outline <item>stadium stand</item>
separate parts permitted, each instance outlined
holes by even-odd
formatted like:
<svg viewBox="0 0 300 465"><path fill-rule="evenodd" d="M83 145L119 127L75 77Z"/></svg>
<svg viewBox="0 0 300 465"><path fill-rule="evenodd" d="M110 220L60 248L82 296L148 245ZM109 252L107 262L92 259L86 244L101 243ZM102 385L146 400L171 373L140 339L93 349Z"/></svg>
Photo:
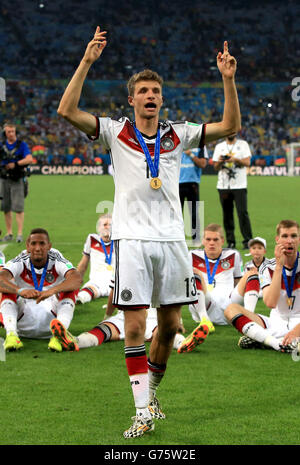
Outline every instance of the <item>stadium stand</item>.
<svg viewBox="0 0 300 465"><path fill-rule="evenodd" d="M291 142L298 142L300 134L300 118L299 103L291 100L291 81L297 74L300 51L296 41L300 31L300 5L293 1L251 1L251 7L238 0L234 0L224 9L221 0L206 2L166 2L129 0L125 3L117 2L67 0L63 2L52 0L25 2L18 0L1 4L0 37L3 52L0 75L7 80L7 101L1 103L0 125L7 119L17 121L33 147L42 146L44 150L35 152L38 164L72 164L75 157L79 157L83 164L93 164L96 156L107 164L107 153L99 146L89 144L84 134L79 134L57 116L56 110L66 82L72 75L97 24L109 31L109 45L101 58L101 64L91 68L80 106L101 115L131 114L128 108L125 82L132 73L148 67L156 70L166 79L164 116L174 120L209 121L219 118L222 105L222 92L219 75L215 62L217 47L221 48L224 40L228 38L231 52L238 60L237 78L242 114L242 137L248 141L254 154L252 164L270 166L285 157L285 145ZM222 15L215 14L222 7ZM208 147L210 154L214 147Z"/></svg>

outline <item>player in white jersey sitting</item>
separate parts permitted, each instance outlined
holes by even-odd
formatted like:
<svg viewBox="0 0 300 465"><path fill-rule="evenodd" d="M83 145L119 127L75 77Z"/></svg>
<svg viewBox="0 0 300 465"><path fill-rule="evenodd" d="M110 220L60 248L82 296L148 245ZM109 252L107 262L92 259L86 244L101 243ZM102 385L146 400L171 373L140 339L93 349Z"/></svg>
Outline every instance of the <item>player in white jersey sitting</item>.
<svg viewBox="0 0 300 465"><path fill-rule="evenodd" d="M263 293L263 299L266 306L271 309L269 317L251 312L238 304L230 304L225 311L226 319L243 335L239 341L239 347L244 348L268 347L278 351L287 352L294 349L293 339L295 335L294 329L300 325L300 263L298 250L300 243L300 231L299 224L292 220L282 220L276 227L276 244L274 254L275 258L260 269L260 282Z"/></svg>
<svg viewBox="0 0 300 465"><path fill-rule="evenodd" d="M112 227L112 238L115 244L116 262L115 284L113 304L125 312L125 358L136 410L133 423L124 433L124 438L133 438L153 430L155 425L147 405L158 405L156 391L165 373L168 359L172 350L174 338L180 324L181 306L197 301L192 267L189 261L179 194L179 179L182 151L202 147L208 143L240 130L240 111L235 83L236 59L229 54L228 44L224 41L224 50L217 55L217 65L223 80L225 101L223 117L220 122L205 124L196 124L185 121L176 122L168 121L159 122L159 115L163 102L162 89L163 79L156 72L145 70L132 76L128 82L128 102L134 113L134 122L125 117L117 121L107 117L97 117L78 108L84 81L91 66L101 55L107 43L105 32L98 26L76 71L66 89L57 112L76 127L94 139L99 139L100 143L110 151L115 185L115 191ZM149 362L147 358L144 337L147 307L157 307L158 329L153 338L150 347Z"/></svg>
<svg viewBox="0 0 300 465"><path fill-rule="evenodd" d="M266 239L259 237L255 237L249 241L248 245L249 249L249 253L252 257L252 260L248 261L244 266L244 272L243 276L231 294L231 302L236 303L243 306L250 311L254 312L259 298L263 296L259 280L259 270L268 263L271 261L265 257L266 251Z"/></svg>
<svg viewBox="0 0 300 465"><path fill-rule="evenodd" d="M118 310L116 314L113 314L115 310L112 303L114 283L112 280L111 291L108 298L108 302L106 312L104 318L100 323L90 330L82 333L78 336L74 336L65 328L61 325L59 330L57 336L64 349L71 351L102 345L104 342L108 342L124 340L125 336L125 324L124 311ZM144 338L147 343L151 341L155 331L157 331L157 310L150 307L147 311L146 326ZM173 347L176 351L184 339L184 337L179 331L174 338Z"/></svg>
<svg viewBox="0 0 300 465"><path fill-rule="evenodd" d="M215 331L213 324L222 325L228 324L224 315L224 311L230 301L230 295L236 285L242 276L242 261L238 250L223 248L225 238L222 226L212 223L205 227L202 242L204 249L194 250L190 251L196 282L198 302L189 306L193 320L200 323L188 337L183 342L178 351L179 353L192 351L198 345L204 341L209 332Z"/></svg>
<svg viewBox="0 0 300 465"><path fill-rule="evenodd" d="M108 297L110 290L110 283L114 273L114 257L113 242L110 238L111 234L111 214L104 214L99 217L97 224L97 234L89 234L84 245L83 254L82 258L77 267L83 278L89 264L90 266L89 281L84 284L77 297L76 302L84 304L100 297Z"/></svg>
<svg viewBox="0 0 300 465"><path fill-rule="evenodd" d="M41 228L36 228L31 231L26 243L26 249L15 258L7 263L0 272L0 289L2 293L1 310L6 336L4 346L5 350L17 350L23 347L20 337L39 339L48 339L52 336L48 346L52 351L62 352L62 347L54 334L56 330L56 325L62 323L67 329L72 319L75 305L76 294L82 281L79 273L68 260L64 258L58 250L52 248L47 231Z"/></svg>

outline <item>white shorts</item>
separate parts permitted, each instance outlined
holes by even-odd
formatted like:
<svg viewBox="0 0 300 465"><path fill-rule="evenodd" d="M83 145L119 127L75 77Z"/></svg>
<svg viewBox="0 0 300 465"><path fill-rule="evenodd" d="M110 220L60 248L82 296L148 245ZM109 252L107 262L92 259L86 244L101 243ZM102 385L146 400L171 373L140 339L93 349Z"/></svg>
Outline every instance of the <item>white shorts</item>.
<svg viewBox="0 0 300 465"><path fill-rule="evenodd" d="M149 308L147 311L146 327L145 334L145 341L150 341L152 338L153 332L157 325L157 313L155 308ZM124 320L124 312L121 310L119 310L116 315L113 316L108 319L101 322L102 323L111 323L118 329L120 341L125 339Z"/></svg>
<svg viewBox="0 0 300 465"><path fill-rule="evenodd" d="M279 338L283 337L297 325L300 323L300 317L286 318L282 318L278 316L270 316L268 317L262 314L258 314L265 324L268 331L273 337Z"/></svg>
<svg viewBox="0 0 300 465"><path fill-rule="evenodd" d="M206 311L209 318L211 322L217 325L227 325L229 324L227 320L224 315L225 310L230 303L230 296L218 295L217 293L213 293L207 292L205 299ZM199 313L197 309L197 305L189 305L189 310L191 314L194 321L199 322Z"/></svg>
<svg viewBox="0 0 300 465"><path fill-rule="evenodd" d="M227 325L229 324L227 320L224 315L225 310L230 303L230 297L225 295L221 296L221 295L211 293L207 293L206 298L210 300L207 306L207 313L209 318L214 324L219 325Z"/></svg>
<svg viewBox="0 0 300 465"><path fill-rule="evenodd" d="M17 330L20 337L39 339L48 339L52 334L50 330L50 323L56 316L56 308L59 301L55 295L37 304L33 299L26 299L19 297L16 304L10 300L10 304L16 305L18 310L17 323ZM1 305L5 304L6 300L5 299Z"/></svg>
<svg viewBox="0 0 300 465"><path fill-rule="evenodd" d="M146 308L150 306L156 307L188 304L197 301L197 295L194 275L190 258L188 254L188 249L185 241L166 242L121 239L115 241L116 264L115 269L115 283L113 299L113 304L121 309L132 308Z"/></svg>

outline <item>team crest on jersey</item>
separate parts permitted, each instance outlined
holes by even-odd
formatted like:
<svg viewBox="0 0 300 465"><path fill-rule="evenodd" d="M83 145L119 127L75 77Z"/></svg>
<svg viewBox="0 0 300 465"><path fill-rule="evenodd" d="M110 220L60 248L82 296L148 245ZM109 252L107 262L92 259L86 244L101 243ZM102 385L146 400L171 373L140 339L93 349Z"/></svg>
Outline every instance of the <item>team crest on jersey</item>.
<svg viewBox="0 0 300 465"><path fill-rule="evenodd" d="M53 283L55 279L54 275L50 272L47 272L45 278L46 281L51 284L52 283Z"/></svg>
<svg viewBox="0 0 300 465"><path fill-rule="evenodd" d="M164 150L169 151L173 150L175 145L171 137L166 137L161 140L161 146Z"/></svg>
<svg viewBox="0 0 300 465"><path fill-rule="evenodd" d="M129 289L123 289L121 293L121 299L126 302L130 301L132 298L132 291Z"/></svg>
<svg viewBox="0 0 300 465"><path fill-rule="evenodd" d="M222 269L225 270L229 269L230 267L230 262L226 260L222 262L221 265Z"/></svg>

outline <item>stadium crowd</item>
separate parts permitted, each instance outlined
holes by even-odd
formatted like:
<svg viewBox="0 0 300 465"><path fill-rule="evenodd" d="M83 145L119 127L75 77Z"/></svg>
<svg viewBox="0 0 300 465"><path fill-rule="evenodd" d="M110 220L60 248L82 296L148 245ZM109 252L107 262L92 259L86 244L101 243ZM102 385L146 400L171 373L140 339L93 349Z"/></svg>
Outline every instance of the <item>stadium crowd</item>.
<svg viewBox="0 0 300 465"><path fill-rule="evenodd" d="M127 79L132 73L145 67L157 68L162 75L173 81L217 81L215 59L217 48L226 38L234 55L239 57L239 73L247 80L274 80L285 81L298 74L297 61L300 52L297 47L299 4L291 0L284 2L252 0L251 7L240 0L233 0L223 8L223 2L215 0L209 2L193 1L165 3L154 0L143 2L132 0L122 3L113 0L108 4L102 0L95 2L88 0L83 3L78 0L24 2L17 0L12 3L7 2L2 6L1 23L1 41L6 51L2 63L9 75L16 76L21 72L23 78L31 79L33 75L40 78L63 77L72 73L78 63L78 53L91 38L94 20L109 32L110 47L116 53L107 53L103 58L103 67L92 70L92 79ZM222 15L215 14L222 7ZM46 42L40 38L47 37Z"/></svg>
<svg viewBox="0 0 300 465"><path fill-rule="evenodd" d="M172 120L211 121L218 117L222 108L222 90L217 84L219 77L215 62L216 48L228 37L230 46L239 63L237 78L243 120L241 136L250 143L253 164L269 165L286 158L285 145L300 140L300 116L299 105L291 99L292 77L297 76L297 64L300 52L296 46L299 24L297 20L300 6L291 1L283 3L265 2L250 9L238 0L230 3L219 19L215 12L222 3L218 0L207 3L192 2L165 4L153 0L145 4L132 0L117 8L88 1L82 3L68 1L58 5L58 1L22 2L18 0L12 4L1 6L0 35L4 53L1 62L1 76L5 77L7 102L1 102L0 125L6 120L12 120L19 124L29 141L36 164L90 164L109 163L109 156L100 145L90 145L85 136L69 128L56 114L57 104L64 90L64 77L73 73L78 63L80 50L89 39L93 29L90 18L98 18L110 35L110 49L105 50L102 66L92 68L80 105L96 114L118 116L129 113L125 82L131 73L146 67L157 69L166 81L164 116ZM208 146L208 152L211 157L214 146ZM42 36L47 37L47 42L40 40ZM199 52L199 44L206 43ZM14 15L18 10L18 22Z"/></svg>

